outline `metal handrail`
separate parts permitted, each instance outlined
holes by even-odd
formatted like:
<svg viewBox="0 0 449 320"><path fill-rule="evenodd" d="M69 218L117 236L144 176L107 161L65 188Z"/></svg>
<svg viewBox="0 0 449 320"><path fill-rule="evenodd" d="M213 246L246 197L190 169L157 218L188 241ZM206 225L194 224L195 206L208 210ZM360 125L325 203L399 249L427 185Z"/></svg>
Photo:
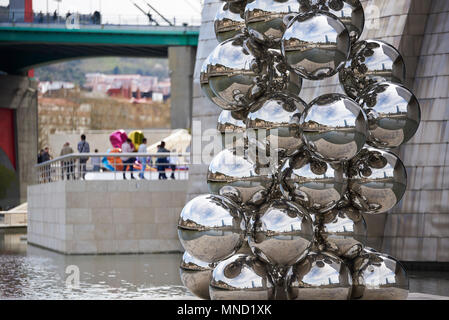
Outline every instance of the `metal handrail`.
<svg viewBox="0 0 449 320"><path fill-rule="evenodd" d="M174 156L179 157L190 157L190 153L170 153L172 152L164 153L139 153L135 152L133 153L73 153L62 156L40 163L36 164L35 167L38 167L52 163L65 160L63 159L74 158L80 159L78 158L95 157L121 157L119 158L126 157L153 157L157 158Z"/></svg>
<svg viewBox="0 0 449 320"><path fill-rule="evenodd" d="M78 180L82 179L89 180L104 180L141 179L151 180L162 179L168 179L165 172L169 168L170 178L183 180L188 179L188 171L189 167L190 153L163 152L153 153L140 153L134 152L132 153L73 153L58 157L35 165L37 180L38 184L64 180ZM152 162L155 158L178 158L177 163L162 163ZM91 158L99 158L99 164L87 163ZM137 161L126 162L130 158L135 158ZM183 158L185 161L178 161ZM124 158L129 158L126 160L121 160ZM150 171L145 169L150 167Z"/></svg>
<svg viewBox="0 0 449 320"><path fill-rule="evenodd" d="M100 20L95 20L93 14L75 12L71 12L72 15L76 15L78 20L77 23L81 26L96 25L100 26L104 25L127 26L150 26L155 24L150 24L147 16L135 14L101 14ZM17 24L18 23L32 25L57 24L66 24L67 19L67 15L59 15L54 18L53 13L42 12L42 16L39 16L41 12L33 11L31 16L33 20L28 22L23 21L23 16L25 15L25 10L15 10L14 14L9 12L0 12L0 22L5 23ZM185 15L176 17L174 16L169 18L173 26L183 26L183 23L187 23L190 26L198 26L202 23L200 18ZM162 21L158 22L163 26L170 26L170 24ZM15 17L21 17L19 20Z"/></svg>

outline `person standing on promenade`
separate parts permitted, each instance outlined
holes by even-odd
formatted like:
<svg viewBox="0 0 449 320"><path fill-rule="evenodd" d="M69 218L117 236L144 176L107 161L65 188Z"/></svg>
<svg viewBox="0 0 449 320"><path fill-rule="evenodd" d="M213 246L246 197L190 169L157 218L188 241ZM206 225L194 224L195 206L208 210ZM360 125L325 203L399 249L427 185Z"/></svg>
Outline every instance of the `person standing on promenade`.
<svg viewBox="0 0 449 320"><path fill-rule="evenodd" d="M51 171L51 165L49 164L47 165L45 165L43 169L44 171L44 181L46 182L50 182L51 180L51 174L50 169ZM52 158L49 152L49 147L45 147L42 155L41 158L42 163L46 162L51 160Z"/></svg>
<svg viewBox="0 0 449 320"><path fill-rule="evenodd" d="M141 179L145 179L145 170L148 162L149 163L151 161L149 157L139 157L139 159L138 159L142 166L141 173L140 171L139 176ZM138 150L138 153L147 153L147 147L146 142L147 144L147 139L145 138L143 138Z"/></svg>
<svg viewBox="0 0 449 320"><path fill-rule="evenodd" d="M75 177L74 176L73 159L68 159L70 160L65 160L61 161L61 177L63 181L64 179L64 175L66 171L67 176L67 180L69 180L71 174L74 181ZM63 146L63 147L60 153L60 156L62 156L74 153L74 151L70 146L69 142L66 142Z"/></svg>
<svg viewBox="0 0 449 320"><path fill-rule="evenodd" d="M167 177L165 173L165 170L167 166L168 162L168 158L166 157L159 157L156 159L157 169L157 170L159 174L159 179L167 179ZM167 153L171 152L169 150L165 148L165 143L163 140L158 147L157 153Z"/></svg>
<svg viewBox="0 0 449 320"><path fill-rule="evenodd" d="M137 158L133 157L122 157L122 160L125 165L124 166L123 179L126 180L126 175L125 175L128 168L129 166L131 174L131 179L136 179L133 175L134 168L133 165ZM121 147L123 153L130 153L135 152L131 139L128 138L126 142L122 144L122 149Z"/></svg>
<svg viewBox="0 0 449 320"><path fill-rule="evenodd" d="M90 152L90 148L89 144L86 140L86 137L83 133L81 136L81 140L78 144L77 148L79 153L88 153ZM79 162L79 166L80 178L85 179L86 171L86 164L89 158L87 157L80 157Z"/></svg>
<svg viewBox="0 0 449 320"><path fill-rule="evenodd" d="M169 165L170 163L169 167L170 167L172 171L170 179L175 179L175 176L176 166L178 162L178 157L175 155L176 151L174 148L171 152L172 154L168 159Z"/></svg>
<svg viewBox="0 0 449 320"><path fill-rule="evenodd" d="M100 157L92 157L91 162L93 166L93 171L96 172L100 172L101 165L101 161ZM98 153L98 149L95 149L94 152L97 153Z"/></svg>

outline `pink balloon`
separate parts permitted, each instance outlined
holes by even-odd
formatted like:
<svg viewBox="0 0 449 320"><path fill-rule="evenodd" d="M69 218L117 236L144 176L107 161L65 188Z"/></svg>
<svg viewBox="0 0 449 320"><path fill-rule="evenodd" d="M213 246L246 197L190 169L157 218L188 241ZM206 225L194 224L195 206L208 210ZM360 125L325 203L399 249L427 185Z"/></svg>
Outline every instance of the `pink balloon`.
<svg viewBox="0 0 449 320"><path fill-rule="evenodd" d="M122 145L127 139L128 138L126 132L123 130L119 130L114 132L109 136L109 137L111 144L114 148L121 148Z"/></svg>

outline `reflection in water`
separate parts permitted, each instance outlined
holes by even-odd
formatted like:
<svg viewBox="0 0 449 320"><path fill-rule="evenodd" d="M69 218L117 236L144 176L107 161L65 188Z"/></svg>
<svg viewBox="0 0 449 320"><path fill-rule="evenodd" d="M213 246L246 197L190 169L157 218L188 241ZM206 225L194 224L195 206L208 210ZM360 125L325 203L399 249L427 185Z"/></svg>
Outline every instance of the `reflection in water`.
<svg viewBox="0 0 449 320"><path fill-rule="evenodd" d="M153 254L131 255L85 255L67 256L25 244L26 229L0 229L0 299L194 299L193 295L182 285L179 274L179 266L182 254ZM77 265L80 270L80 285L78 289L70 289L65 286L65 281L68 275L65 271L68 265Z"/></svg>

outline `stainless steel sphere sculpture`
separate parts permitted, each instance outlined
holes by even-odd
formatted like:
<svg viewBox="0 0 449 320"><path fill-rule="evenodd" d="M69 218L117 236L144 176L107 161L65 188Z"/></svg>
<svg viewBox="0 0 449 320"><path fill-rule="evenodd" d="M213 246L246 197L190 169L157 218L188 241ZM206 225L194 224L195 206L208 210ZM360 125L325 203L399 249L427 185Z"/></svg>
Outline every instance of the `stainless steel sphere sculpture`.
<svg viewBox="0 0 449 320"><path fill-rule="evenodd" d="M407 299L409 286L406 271L398 260L366 246L367 232L366 216L386 213L400 201L406 191L407 177L405 167L393 150L410 140L417 130L420 122L420 105L414 94L404 86L405 72L404 60L395 48L379 40L359 40L364 27L364 13L360 0L226 0L215 17L214 30L219 44L205 60L200 72L200 84L205 95L222 110L216 127L222 136L223 150L215 155L209 166L207 180L210 194L201 195L188 202L180 214L177 232L185 251L180 267L180 275L185 286L194 294L204 299ZM338 93L318 95L308 104L299 97L303 79L319 81L337 74L345 94Z"/></svg>

